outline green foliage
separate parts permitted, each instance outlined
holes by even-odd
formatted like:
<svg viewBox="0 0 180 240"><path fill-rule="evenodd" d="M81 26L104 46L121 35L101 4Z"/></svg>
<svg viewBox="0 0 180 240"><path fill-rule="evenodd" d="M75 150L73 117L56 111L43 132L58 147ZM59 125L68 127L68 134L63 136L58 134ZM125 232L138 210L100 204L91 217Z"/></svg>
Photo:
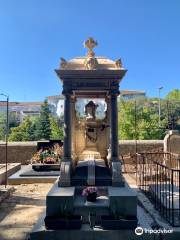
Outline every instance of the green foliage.
<svg viewBox="0 0 180 240"><path fill-rule="evenodd" d="M45 100L43 105L41 106L41 110L39 120L37 121L36 128L36 138L39 139L46 139L46 140L50 139L51 134L50 117L50 111L49 106L46 100Z"/></svg>
<svg viewBox="0 0 180 240"><path fill-rule="evenodd" d="M119 109L118 115L119 137L121 139L163 139L166 133L166 129L175 129L180 130L180 90L174 89L168 94L165 99L161 99L161 124L159 127L159 117L158 108L159 100L158 98L146 99L140 99L135 101L131 100L127 101L122 100L118 103ZM10 134L9 139L12 141L27 141L45 139L63 139L63 132L62 127L59 127L59 119L51 115L48 103L45 101L41 108L41 112L39 117L25 118L24 122L18 126L18 122L16 116L10 113L9 117L10 127ZM5 138L6 124L6 113L0 113L0 140Z"/></svg>
<svg viewBox="0 0 180 240"><path fill-rule="evenodd" d="M180 89L175 89L171 91L166 95L165 99L166 98L168 100L179 100L180 102Z"/></svg>
<svg viewBox="0 0 180 240"><path fill-rule="evenodd" d="M9 137L9 141L30 141L34 140L34 126L32 122L29 117L26 117L22 124L21 124L17 127L15 127L11 128L10 134Z"/></svg>
<svg viewBox="0 0 180 240"><path fill-rule="evenodd" d="M161 106L162 112L161 110L162 119L166 119L167 123L167 128L172 129L180 130L180 101L170 100L162 100L161 102Z"/></svg>
<svg viewBox="0 0 180 240"><path fill-rule="evenodd" d="M125 101L121 100L119 104L119 138L122 139L129 139L127 140L134 139L161 139L164 137L165 133L165 129L167 125L167 119L165 119L165 118L161 120L161 126L159 127L158 123L159 117L158 112L158 108L157 104L153 104L150 100L142 99L135 102L136 101Z"/></svg>
<svg viewBox="0 0 180 240"><path fill-rule="evenodd" d="M2 112L0 114L0 140L5 140L6 128L7 120L6 111ZM19 124L18 120L14 112L10 112L12 113L9 113L9 128L18 126Z"/></svg>
<svg viewBox="0 0 180 240"><path fill-rule="evenodd" d="M58 125L58 119L52 116L50 113L49 107L47 101L45 101L41 108L41 111L40 116L32 117L26 117L22 123L19 126L15 127L11 127L10 131L9 140L10 141L30 141L44 139L48 140L51 139L62 139L63 137L63 130ZM0 129L0 135L1 133L1 127Z"/></svg>
<svg viewBox="0 0 180 240"><path fill-rule="evenodd" d="M58 126L58 119L52 116L51 115L50 120L51 135L51 139L63 139L63 129Z"/></svg>
<svg viewBox="0 0 180 240"><path fill-rule="evenodd" d="M119 134L119 138L122 139L134 139L135 137L134 125L135 117L134 119L135 113L135 109L132 101L128 101L126 102L122 100L121 100L119 104L118 120Z"/></svg>
<svg viewBox="0 0 180 240"><path fill-rule="evenodd" d="M6 118L5 113L0 113L0 140L4 140L5 139L6 129Z"/></svg>
<svg viewBox="0 0 180 240"><path fill-rule="evenodd" d="M11 127L15 127L19 126L20 122L19 124L19 120L15 112L9 112L9 130Z"/></svg>

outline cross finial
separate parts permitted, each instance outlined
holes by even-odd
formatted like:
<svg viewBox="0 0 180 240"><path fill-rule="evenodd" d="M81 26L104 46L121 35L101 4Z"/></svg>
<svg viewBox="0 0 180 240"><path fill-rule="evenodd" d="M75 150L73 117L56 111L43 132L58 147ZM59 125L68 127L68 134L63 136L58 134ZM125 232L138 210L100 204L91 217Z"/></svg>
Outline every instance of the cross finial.
<svg viewBox="0 0 180 240"><path fill-rule="evenodd" d="M96 41L91 37L89 37L84 43L84 47L88 48L88 52L87 55L93 57L95 54L92 49L98 45L97 41Z"/></svg>

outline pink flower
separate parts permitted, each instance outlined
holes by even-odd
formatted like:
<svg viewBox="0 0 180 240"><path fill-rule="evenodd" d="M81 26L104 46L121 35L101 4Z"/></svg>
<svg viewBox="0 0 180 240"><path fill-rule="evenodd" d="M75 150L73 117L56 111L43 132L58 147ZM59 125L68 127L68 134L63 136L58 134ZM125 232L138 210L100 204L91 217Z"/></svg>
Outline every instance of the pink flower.
<svg viewBox="0 0 180 240"><path fill-rule="evenodd" d="M83 189L82 193L83 194L81 195L86 197L90 194L96 193L97 195L98 191L96 187L88 187L84 189Z"/></svg>

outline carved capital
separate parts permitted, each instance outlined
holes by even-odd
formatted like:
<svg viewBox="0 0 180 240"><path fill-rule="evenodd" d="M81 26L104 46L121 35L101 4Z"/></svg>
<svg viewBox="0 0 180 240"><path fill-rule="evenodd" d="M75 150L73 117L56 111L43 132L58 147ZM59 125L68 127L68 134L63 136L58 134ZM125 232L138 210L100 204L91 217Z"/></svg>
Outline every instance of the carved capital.
<svg viewBox="0 0 180 240"><path fill-rule="evenodd" d="M119 89L113 89L115 90L111 90L109 93L109 94L111 97L111 98L115 97L114 98L118 96L119 96L120 92Z"/></svg>
<svg viewBox="0 0 180 240"><path fill-rule="evenodd" d="M72 94L72 90L66 89L65 88L62 92L63 95L66 96L72 96L73 92Z"/></svg>

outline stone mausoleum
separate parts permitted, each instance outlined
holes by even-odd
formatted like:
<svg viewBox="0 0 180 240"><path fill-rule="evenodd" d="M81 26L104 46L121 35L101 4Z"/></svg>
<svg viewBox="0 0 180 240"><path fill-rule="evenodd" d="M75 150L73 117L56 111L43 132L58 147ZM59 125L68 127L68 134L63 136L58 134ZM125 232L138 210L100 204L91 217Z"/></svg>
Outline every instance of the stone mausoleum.
<svg viewBox="0 0 180 240"><path fill-rule="evenodd" d="M114 61L104 57L95 56L93 49L97 46L97 42L90 38L83 44L88 50L86 56L78 57L68 61L61 58L60 68L55 70L63 85L63 89L62 93L65 97L64 108L64 156L60 166L60 176L48 194L46 201L46 217L54 218L60 213L63 206L65 206L64 212L68 212L68 216L81 215L82 219L82 227L78 230L74 230L70 228L68 230L48 229L43 225L38 225L31 234L31 239L84 239L122 239L130 234L134 235L134 229L131 221L127 222L125 229L108 230L101 226L101 217L104 215L111 216L113 213L119 216L124 216L136 218L137 212L137 196L123 179L121 167L121 159L119 158L118 133L118 113L117 98L119 94L119 85L127 70L123 68L122 63L120 59ZM88 186L93 186L98 188L98 195L95 202L88 202L82 195L82 190ZM77 104L82 101L81 112L79 114Z"/></svg>
<svg viewBox="0 0 180 240"><path fill-rule="evenodd" d="M95 57L95 54L92 49L98 44L91 38L84 43L88 50L87 56L75 58L69 61L62 59L60 69L55 70L63 85L63 93L65 97L64 122L65 137L64 138L64 160L61 164L60 179L59 185L63 186L67 186L79 184L86 185L87 181L92 185L98 184L103 185L105 181L109 180L108 185L122 185L123 183L121 172L121 164L119 160L118 145L118 120L117 97L119 94L119 84L126 72L126 71L122 66L121 60L113 61L104 57ZM96 114L97 105L92 100L98 98L104 100L106 106L105 111L105 117L102 119L97 119ZM78 98L85 99L90 99L90 101L85 105L84 110L85 115L84 119L78 118L76 111L76 102ZM84 180L81 175L78 175L80 167L86 167L89 169L89 173ZM107 171L103 178L101 183L99 177L95 170L99 167Z"/></svg>

